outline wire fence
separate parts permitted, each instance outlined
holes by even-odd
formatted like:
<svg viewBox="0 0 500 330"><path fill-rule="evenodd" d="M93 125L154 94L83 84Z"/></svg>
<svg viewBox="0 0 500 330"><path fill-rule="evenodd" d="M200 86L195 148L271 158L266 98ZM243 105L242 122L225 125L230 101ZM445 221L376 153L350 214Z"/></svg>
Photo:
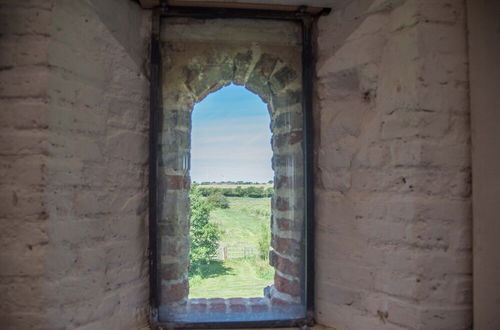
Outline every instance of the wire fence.
<svg viewBox="0 0 500 330"><path fill-rule="evenodd" d="M257 248L253 247L239 247L221 246L218 251L217 256L219 260L233 259L242 258L246 258L255 257L259 255L259 251Z"/></svg>

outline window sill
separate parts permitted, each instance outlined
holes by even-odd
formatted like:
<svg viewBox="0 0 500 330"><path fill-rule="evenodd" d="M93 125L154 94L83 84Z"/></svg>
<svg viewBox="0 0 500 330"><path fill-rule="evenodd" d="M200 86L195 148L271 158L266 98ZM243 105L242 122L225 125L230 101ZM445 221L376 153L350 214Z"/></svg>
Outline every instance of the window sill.
<svg viewBox="0 0 500 330"><path fill-rule="evenodd" d="M225 299L221 298L205 298L189 299L186 305L181 305L177 308L170 306L164 309L160 307L159 314L159 323L167 322L170 327L173 325L192 328L192 324L203 324L216 323L220 324L229 323L233 324L240 323L275 323L279 325L288 322L287 324L293 324L303 320L304 310L304 306L299 304L294 304L275 298L259 297L261 298L229 298Z"/></svg>

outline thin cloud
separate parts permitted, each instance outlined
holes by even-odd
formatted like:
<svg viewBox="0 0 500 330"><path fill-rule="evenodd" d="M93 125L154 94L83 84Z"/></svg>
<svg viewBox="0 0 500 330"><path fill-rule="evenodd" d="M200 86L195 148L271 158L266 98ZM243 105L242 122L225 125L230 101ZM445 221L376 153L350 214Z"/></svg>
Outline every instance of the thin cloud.
<svg viewBox="0 0 500 330"><path fill-rule="evenodd" d="M214 93L195 106L193 113L192 137L191 178L195 181L253 181L264 182L272 179L271 159L272 155L270 140L271 134L269 127L270 119L267 111L267 107L259 98L242 87L234 86L229 86Z"/></svg>

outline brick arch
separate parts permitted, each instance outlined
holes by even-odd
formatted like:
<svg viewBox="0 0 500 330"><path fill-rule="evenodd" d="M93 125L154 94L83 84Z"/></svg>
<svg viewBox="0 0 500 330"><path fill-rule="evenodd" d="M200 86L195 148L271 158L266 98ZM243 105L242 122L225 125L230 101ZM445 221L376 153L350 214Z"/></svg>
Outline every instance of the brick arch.
<svg viewBox="0 0 500 330"><path fill-rule="evenodd" d="M274 180L275 194L272 199L272 236L270 262L275 269L275 281L273 286L266 289L266 298L233 302L252 310L251 305L266 306L300 303L301 289L300 279L301 273L303 213L303 178L301 61L279 53L279 49L256 47L216 47L209 45L202 51L192 51L167 42L162 45L167 64L164 68L163 111L159 173L160 199L159 221L160 249L160 274L161 282L160 305L176 313L187 307L197 311L209 311L212 303L218 306L216 311L232 311L230 300L188 300L189 230L189 202L188 193L190 181L189 172L190 152L191 113L194 106L208 95L232 83L243 86L260 97L268 106L271 122Z"/></svg>

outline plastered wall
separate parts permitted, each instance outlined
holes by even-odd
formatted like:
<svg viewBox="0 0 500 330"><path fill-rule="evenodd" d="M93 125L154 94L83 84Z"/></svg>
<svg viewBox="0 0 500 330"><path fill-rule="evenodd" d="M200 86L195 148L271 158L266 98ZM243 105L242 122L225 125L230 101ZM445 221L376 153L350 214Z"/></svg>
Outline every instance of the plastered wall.
<svg viewBox="0 0 500 330"><path fill-rule="evenodd" d="M33 1L0 1L0 304L0 329L128 329L144 327L148 318L147 225L147 147L148 79L143 72L150 32L150 12L143 11L132 1Z"/></svg>
<svg viewBox="0 0 500 330"><path fill-rule="evenodd" d="M469 329L471 325L471 237L469 109L464 1L454 0L354 0L332 1L333 13L320 19L317 26L317 77L315 82L316 178L316 238L317 322L338 329ZM150 26L150 11L141 11L134 1L0 0L0 323L4 329L136 329L145 326L148 317L146 188L148 81L143 69Z"/></svg>
<svg viewBox="0 0 500 330"><path fill-rule="evenodd" d="M317 322L342 329L471 329L471 229L470 146L466 36L464 1L451 0L349 1L335 8L331 15L319 19L317 35L316 129L317 133L316 212Z"/></svg>

